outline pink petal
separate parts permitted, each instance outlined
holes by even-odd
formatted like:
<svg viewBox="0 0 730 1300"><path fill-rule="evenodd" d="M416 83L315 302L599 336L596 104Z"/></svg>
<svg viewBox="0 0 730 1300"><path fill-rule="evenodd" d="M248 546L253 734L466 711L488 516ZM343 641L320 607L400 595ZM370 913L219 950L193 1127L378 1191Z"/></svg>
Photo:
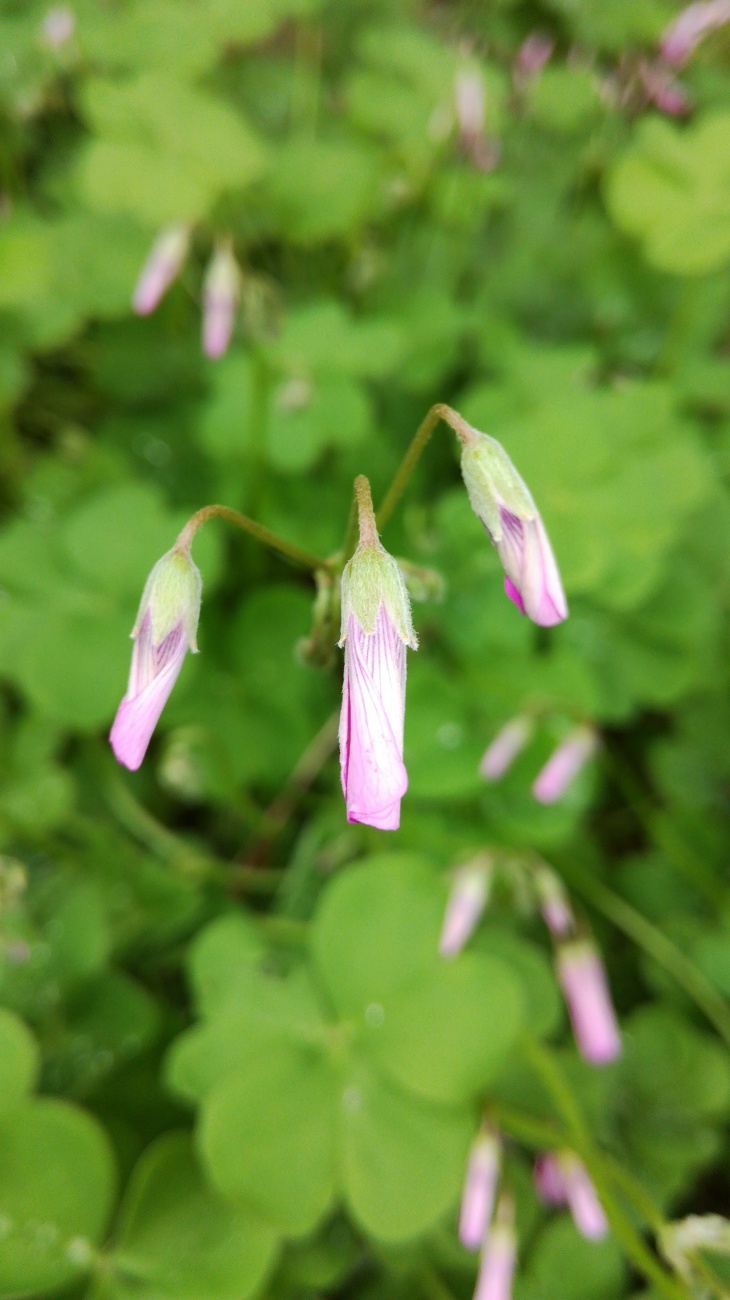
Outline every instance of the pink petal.
<svg viewBox="0 0 730 1300"><path fill-rule="evenodd" d="M405 699L405 646L381 604L373 634L366 633L352 614L349 619L345 649L345 669L340 729L341 774L349 821L366 823L381 829L397 829L400 822L400 801L407 788L407 774L402 758Z"/></svg>
<svg viewBox="0 0 730 1300"><path fill-rule="evenodd" d="M505 589L508 596L532 621L541 626L551 626L564 620L569 615L558 569L547 534L539 514L530 519L523 519L501 506L500 513L502 536L497 546L505 571Z"/></svg>
<svg viewBox="0 0 730 1300"><path fill-rule="evenodd" d="M504 581L504 588L508 597L516 606L523 615L527 613L519 591L509 577L505 576Z"/></svg>
<svg viewBox="0 0 730 1300"><path fill-rule="evenodd" d="M557 1157L552 1153L545 1153L536 1158L533 1171L533 1175L536 1189L541 1200L551 1205L564 1205L567 1201L567 1185L565 1176Z"/></svg>
<svg viewBox="0 0 730 1300"><path fill-rule="evenodd" d="M606 1236L609 1230L609 1225L593 1184L584 1166L576 1157L567 1155L564 1162L566 1171L567 1199L575 1225L581 1234L588 1240L599 1240Z"/></svg>
<svg viewBox="0 0 730 1300"><path fill-rule="evenodd" d="M603 966L598 954L591 945L565 945L558 953L558 977L565 996L578 1049L585 1059L595 1064L605 1064L619 1056L622 1049L620 1033Z"/></svg>
<svg viewBox="0 0 730 1300"><path fill-rule="evenodd" d="M128 689L119 707L109 737L116 759L131 770L137 770L142 762L153 732L168 698L179 675L188 646L181 624L157 647L151 645L151 618L147 612L134 645Z"/></svg>
<svg viewBox="0 0 730 1300"><path fill-rule="evenodd" d="M478 1250L486 1239L493 1211L500 1163L500 1153L499 1142L492 1132L483 1131L473 1144L469 1156L459 1218L459 1239L467 1249Z"/></svg>
<svg viewBox="0 0 730 1300"><path fill-rule="evenodd" d="M555 750L539 773L532 786L533 796L542 804L551 804L558 801L566 792L578 774L595 752L598 746L597 734L590 727L580 727L571 732Z"/></svg>
<svg viewBox="0 0 730 1300"><path fill-rule="evenodd" d="M513 1229L497 1224L490 1233L482 1259L478 1277L474 1300L510 1300L512 1293L512 1284L516 1262L516 1241Z"/></svg>

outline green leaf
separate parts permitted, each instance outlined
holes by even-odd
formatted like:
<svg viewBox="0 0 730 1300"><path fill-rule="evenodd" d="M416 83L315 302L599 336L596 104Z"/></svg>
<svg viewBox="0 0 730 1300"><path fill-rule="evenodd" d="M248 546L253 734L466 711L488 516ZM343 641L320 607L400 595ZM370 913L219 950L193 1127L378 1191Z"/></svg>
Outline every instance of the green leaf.
<svg viewBox="0 0 730 1300"><path fill-rule="evenodd" d="M619 1247L610 1237L600 1241L589 1241L582 1237L566 1215L543 1229L530 1256L526 1275L516 1289L516 1300L613 1300L624 1293L626 1270Z"/></svg>
<svg viewBox="0 0 730 1300"><path fill-rule="evenodd" d="M200 1149L213 1183L223 1195L249 1208L286 1234L301 1235L311 1231L330 1207L335 1191L335 1138L332 1119L335 1106L335 1080L330 1067L320 1050L298 1048L286 1042L269 1045L265 1053L251 1057L245 1068L226 1077L208 1094L201 1113Z"/></svg>
<svg viewBox="0 0 730 1300"><path fill-rule="evenodd" d="M606 199L612 218L624 231L639 238L649 261L659 268L683 275L699 275L726 265L730 257L730 114L719 111L699 117L690 127L682 130L662 119L652 118L639 124L633 144L616 162L606 181Z"/></svg>
<svg viewBox="0 0 730 1300"><path fill-rule="evenodd" d="M353 1217L367 1232L384 1241L402 1241L422 1233L457 1201L461 1187L467 1151L474 1129L474 1116L469 1109L431 1105L409 1095L373 1072L362 1062L344 1077L340 1111L342 1149L341 1164L346 1200Z"/></svg>
<svg viewBox="0 0 730 1300"><path fill-rule="evenodd" d="M33 1088L38 1071L39 1055L35 1040L23 1022L10 1011L0 1008L0 1116L4 1116Z"/></svg>
<svg viewBox="0 0 730 1300"><path fill-rule="evenodd" d="M308 245L353 232L369 219L377 207L378 181L377 156L355 138L340 140L312 139L302 136L280 146L272 160L268 186L272 208L291 241Z"/></svg>
<svg viewBox="0 0 730 1300"><path fill-rule="evenodd" d="M23 1103L0 1123L0 1222L4 1226L0 1243L0 1296L8 1299L55 1291L78 1279L91 1263L93 1248L103 1237L116 1188L113 1160L105 1134L93 1117L62 1101L42 1100Z"/></svg>
<svg viewBox="0 0 730 1300"><path fill-rule="evenodd" d="M454 960L444 960L429 974L418 977L413 984L384 997L383 1003L370 1003L363 1013L368 1030L365 1041L383 1070L404 1087L431 1100L450 1103L464 1102L479 1095L502 1066L522 1026L522 1003L520 987L508 965L497 958L468 953Z"/></svg>
<svg viewBox="0 0 730 1300"><path fill-rule="evenodd" d="M113 1273L110 1293L117 1300L196 1300L204 1293L206 1300L244 1300L261 1286L274 1261L278 1245L275 1231L249 1212L223 1201L205 1182L186 1134L167 1134L146 1150L134 1171L123 1203L117 1240L111 1255Z"/></svg>
<svg viewBox="0 0 730 1300"><path fill-rule="evenodd" d="M331 883L318 909L312 934L313 957L338 1012L345 1017L355 1015L359 1019L370 1002L380 1003L394 989L401 988L432 972L438 961L438 946L447 894L444 885L419 856L393 853L370 858L367 863L350 868Z"/></svg>
<svg viewBox="0 0 730 1300"><path fill-rule="evenodd" d="M202 1017L214 1015L225 1003L238 994L239 986L248 987L251 974L260 964L267 951L261 932L252 919L239 911L215 920L196 937L188 959L190 978L197 1010Z"/></svg>

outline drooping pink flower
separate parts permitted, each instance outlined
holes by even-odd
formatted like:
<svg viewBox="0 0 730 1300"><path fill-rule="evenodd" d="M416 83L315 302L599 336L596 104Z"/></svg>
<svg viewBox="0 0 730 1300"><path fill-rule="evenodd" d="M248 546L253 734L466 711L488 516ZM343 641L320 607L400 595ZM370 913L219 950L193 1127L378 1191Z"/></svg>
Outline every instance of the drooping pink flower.
<svg viewBox="0 0 730 1300"><path fill-rule="evenodd" d="M554 1205L568 1204L576 1227L583 1236L590 1240L600 1240L608 1233L609 1225L594 1186L583 1164L574 1153L567 1151L543 1154L535 1161L534 1176L537 1192L543 1200Z"/></svg>
<svg viewBox="0 0 730 1300"><path fill-rule="evenodd" d="M520 611L540 626L551 626L567 618L568 610L558 569L547 534L530 492L502 446L495 440L460 420L454 426L462 445L461 468L471 505L498 551L505 573L505 591Z"/></svg>
<svg viewBox="0 0 730 1300"><path fill-rule="evenodd" d="M559 946L557 957L557 970L559 982L565 996L578 1050L584 1058L594 1064L606 1064L617 1058L622 1050L620 1032L601 959L594 945L587 941L577 941Z"/></svg>
<svg viewBox="0 0 730 1300"><path fill-rule="evenodd" d="M551 804L558 801L565 793L580 771L596 752L599 745L599 738L594 728L587 726L580 726L569 733L557 747L539 773L532 786L532 793L537 800L544 804Z"/></svg>
<svg viewBox="0 0 730 1300"><path fill-rule="evenodd" d="M527 36L520 46L518 50L515 62L515 73L522 79L535 77L549 61L555 47L554 41L540 32L533 32Z"/></svg>
<svg viewBox="0 0 730 1300"><path fill-rule="evenodd" d="M179 273L187 256L190 238L190 228L186 225L175 225L162 231L154 243L142 270L133 293L132 304L136 314L144 316L150 314L157 306L168 289Z"/></svg>
<svg viewBox="0 0 730 1300"><path fill-rule="evenodd" d="M396 830L400 823L400 802L407 788L407 775L403 759L406 669L406 646L417 648L405 583L395 560L386 552L378 539L368 481L361 477L356 482L360 520L360 543L342 574L342 624L340 645L345 647L343 697L339 730L341 775L349 822L362 822L383 830Z"/></svg>
<svg viewBox="0 0 730 1300"><path fill-rule="evenodd" d="M74 34L76 21L73 11L67 5L58 5L48 10L42 22L41 31L43 42L52 49L59 50L70 41Z"/></svg>
<svg viewBox="0 0 730 1300"><path fill-rule="evenodd" d="M452 886L445 914L438 950L442 956L455 956L461 951L473 932L487 903L491 880L491 863L485 855L457 869L453 874Z"/></svg>
<svg viewBox="0 0 730 1300"><path fill-rule="evenodd" d="M661 39L660 46L662 58L674 66L681 66L686 63L696 48L706 35L730 21L730 0L699 0L683 9L665 31Z"/></svg>
<svg viewBox="0 0 730 1300"><path fill-rule="evenodd" d="M196 652L196 631L200 608L201 586L200 574L187 550L173 548L154 567L147 581L133 632L134 646L127 690L118 709L109 737L116 759L131 770L137 770L142 762L155 727L179 674L188 649Z"/></svg>
<svg viewBox="0 0 730 1300"><path fill-rule="evenodd" d="M505 724L490 743L481 761L479 771L486 780L495 781L501 778L510 768L531 737L533 730L533 723L531 719L523 715L512 719Z"/></svg>
<svg viewBox="0 0 730 1300"><path fill-rule="evenodd" d="M517 1241L514 1226L514 1209L511 1197L501 1195L494 1223L488 1235L482 1256L475 1293L474 1300L511 1300L512 1286L516 1264L516 1253Z"/></svg>
<svg viewBox="0 0 730 1300"><path fill-rule="evenodd" d="M483 1127L470 1149L459 1217L459 1239L468 1250L479 1250L485 1242L493 1212L500 1166L501 1149L498 1136L491 1128Z"/></svg>
<svg viewBox="0 0 730 1300"><path fill-rule="evenodd" d="M234 256L230 241L224 241L217 246L206 273L203 289L203 350L210 359L218 359L227 351L233 330L240 291L240 270Z"/></svg>

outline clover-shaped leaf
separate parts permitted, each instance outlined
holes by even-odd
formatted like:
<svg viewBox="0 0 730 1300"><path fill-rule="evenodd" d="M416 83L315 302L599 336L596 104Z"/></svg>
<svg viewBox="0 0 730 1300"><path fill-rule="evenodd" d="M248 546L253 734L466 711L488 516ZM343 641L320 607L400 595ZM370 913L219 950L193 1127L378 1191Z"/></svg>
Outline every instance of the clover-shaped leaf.
<svg viewBox="0 0 730 1300"><path fill-rule="evenodd" d="M446 892L443 883L418 856L387 854L344 872L328 889L312 927L312 962L299 960L286 974L277 973L244 920L232 916L213 924L197 943L192 960L193 979L207 1019L177 1040L168 1059L168 1081L177 1092L201 1106L198 1148L218 1192L292 1236L310 1232L341 1196L359 1225L382 1240L404 1240L425 1230L457 1200L468 1144L476 1123L476 1101L505 1060L521 1023L521 984L509 962L491 954L471 953L446 962L437 953Z"/></svg>
<svg viewBox="0 0 730 1300"><path fill-rule="evenodd" d="M618 225L641 240L647 259L661 269L684 275L702 274L725 265L730 258L730 113L718 112L706 115L685 131L657 118L641 123L632 147L618 160L608 178L606 194L609 211Z"/></svg>

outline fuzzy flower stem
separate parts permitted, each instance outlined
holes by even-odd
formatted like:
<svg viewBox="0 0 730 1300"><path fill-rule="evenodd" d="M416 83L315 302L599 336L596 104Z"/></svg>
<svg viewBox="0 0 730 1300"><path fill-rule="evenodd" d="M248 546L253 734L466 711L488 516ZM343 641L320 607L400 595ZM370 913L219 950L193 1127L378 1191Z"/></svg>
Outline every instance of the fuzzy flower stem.
<svg viewBox="0 0 730 1300"><path fill-rule="evenodd" d="M588 1127L575 1097L554 1054L542 1043L526 1034L523 1044L528 1062L539 1077L569 1131L571 1144L578 1153L599 1193L612 1231L626 1256L651 1284L656 1293L670 1300L688 1300L688 1292L685 1286L667 1272L647 1246L608 1186L600 1153L594 1146Z"/></svg>
<svg viewBox="0 0 730 1300"><path fill-rule="evenodd" d="M267 528L234 509L218 504L211 504L195 512L184 526L175 544L177 549L188 549L199 528L210 519L215 517L224 519L250 534L258 541L283 555L295 563L314 571L328 568L330 563L286 541Z"/></svg>
<svg viewBox="0 0 730 1300"><path fill-rule="evenodd" d="M458 413L446 404L438 403L431 407L418 429L405 455L377 512L377 526L381 530L392 514L406 487L411 476L430 437L438 422L442 420L450 426L465 447L475 437L474 432Z"/></svg>
<svg viewBox="0 0 730 1300"><path fill-rule="evenodd" d="M360 545L377 545L379 541L369 481L365 476L359 474L354 483L354 490L357 509Z"/></svg>

